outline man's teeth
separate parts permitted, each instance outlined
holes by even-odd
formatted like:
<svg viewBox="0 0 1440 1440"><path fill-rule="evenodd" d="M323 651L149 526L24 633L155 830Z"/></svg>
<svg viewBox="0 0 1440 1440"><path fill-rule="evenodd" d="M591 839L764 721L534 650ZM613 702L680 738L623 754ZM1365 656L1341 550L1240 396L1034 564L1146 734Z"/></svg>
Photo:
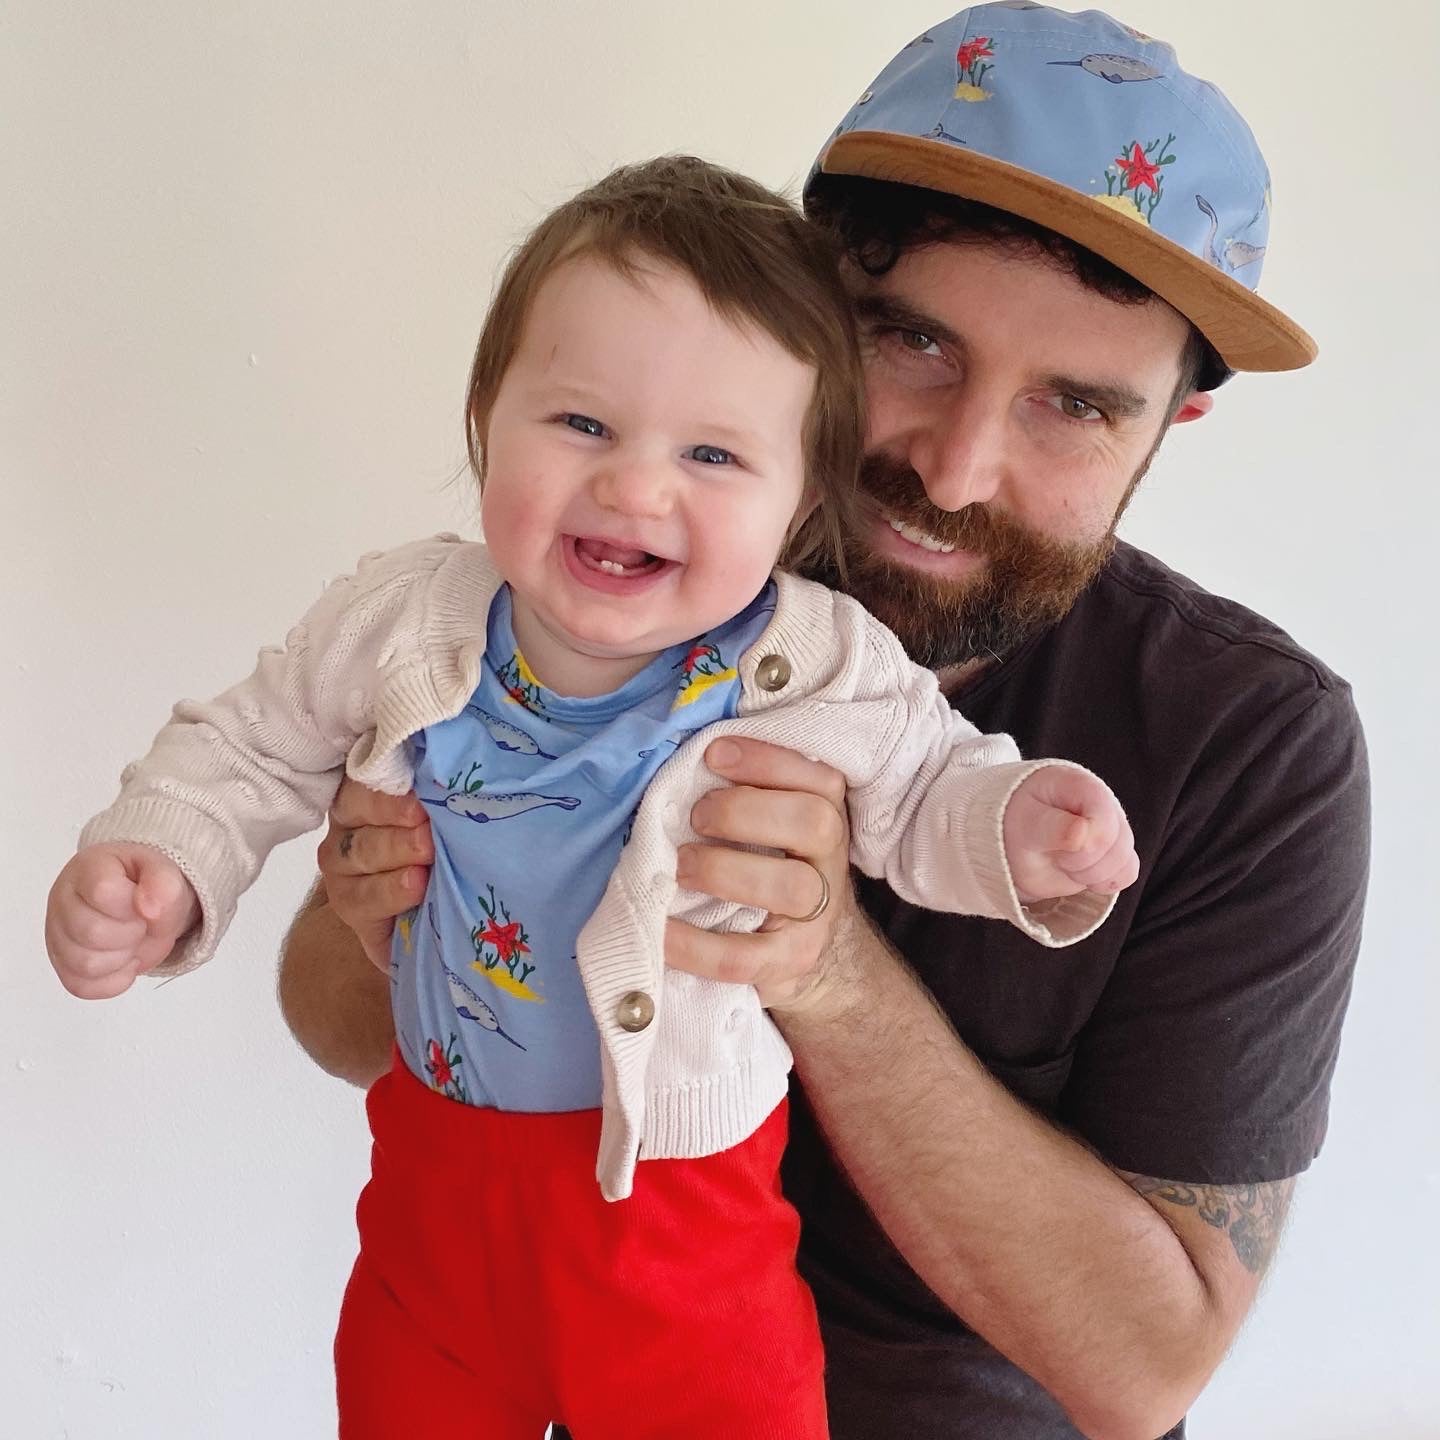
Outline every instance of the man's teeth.
<svg viewBox="0 0 1440 1440"><path fill-rule="evenodd" d="M910 524L891 517L886 517L890 527L908 541L928 551L945 554L953 553L957 546L942 541Z"/></svg>

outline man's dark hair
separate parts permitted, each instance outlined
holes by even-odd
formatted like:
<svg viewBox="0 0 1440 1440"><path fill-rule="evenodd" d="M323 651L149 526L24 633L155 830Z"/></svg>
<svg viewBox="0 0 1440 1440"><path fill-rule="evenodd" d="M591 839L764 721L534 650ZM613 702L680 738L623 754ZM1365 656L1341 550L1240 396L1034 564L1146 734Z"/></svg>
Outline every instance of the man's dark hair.
<svg viewBox="0 0 1440 1440"><path fill-rule="evenodd" d="M1107 260L1058 233L1024 218L969 199L907 185L852 176L821 174L813 178L804 198L809 217L832 232L851 261L872 278L886 274L907 250L934 243L974 243L1008 248L1021 255L1043 255L1090 290L1120 304L1143 304L1157 298L1152 290ZM1214 389L1233 373L1197 328L1191 323L1171 407L1172 415L1192 391Z"/></svg>

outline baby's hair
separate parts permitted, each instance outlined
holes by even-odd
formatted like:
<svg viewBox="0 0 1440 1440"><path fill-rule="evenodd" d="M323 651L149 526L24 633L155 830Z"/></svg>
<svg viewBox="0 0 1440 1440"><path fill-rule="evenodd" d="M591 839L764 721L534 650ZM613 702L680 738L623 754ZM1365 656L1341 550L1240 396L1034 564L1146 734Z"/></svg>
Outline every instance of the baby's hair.
<svg viewBox="0 0 1440 1440"><path fill-rule="evenodd" d="M802 436L807 495L820 501L808 520L791 527L780 561L797 570L818 559L841 565L841 541L852 505L863 440L863 384L850 303L841 279L836 243L782 196L737 173L693 157L669 156L617 169L552 212L519 247L505 269L477 344L467 395L467 447L472 470L483 487L485 431L502 379L518 348L530 305L543 282L559 264L579 256L595 256L638 283L646 259L674 266L693 280L714 310L732 322L757 327L818 373Z"/></svg>

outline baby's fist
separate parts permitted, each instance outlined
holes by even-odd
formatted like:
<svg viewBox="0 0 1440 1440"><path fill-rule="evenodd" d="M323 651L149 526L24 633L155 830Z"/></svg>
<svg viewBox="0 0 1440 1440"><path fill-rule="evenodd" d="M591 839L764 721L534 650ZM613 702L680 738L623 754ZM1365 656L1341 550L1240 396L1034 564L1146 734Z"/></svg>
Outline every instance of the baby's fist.
<svg viewBox="0 0 1440 1440"><path fill-rule="evenodd" d="M128 990L136 977L164 961L178 938L191 928L201 912L195 892L179 867L160 851L146 845L123 843L86 846L67 863L51 888L47 908L45 934L49 957L65 989L82 998L110 998Z"/></svg>
<svg viewBox="0 0 1440 1440"><path fill-rule="evenodd" d="M1025 903L1057 898L1087 890L1115 894L1135 881L1139 868L1132 833L1121 806L1102 781L1085 770L1062 765L1049 765L1030 774L1011 796L1005 814L1003 831L1006 856L1017 892Z"/></svg>

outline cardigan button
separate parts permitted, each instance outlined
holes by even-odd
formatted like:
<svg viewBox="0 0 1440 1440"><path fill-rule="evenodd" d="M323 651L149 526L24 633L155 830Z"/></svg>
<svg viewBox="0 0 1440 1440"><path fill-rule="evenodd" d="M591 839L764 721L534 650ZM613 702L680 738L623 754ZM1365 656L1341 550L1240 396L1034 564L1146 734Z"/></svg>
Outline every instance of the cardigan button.
<svg viewBox="0 0 1440 1440"><path fill-rule="evenodd" d="M773 693L782 689L789 683L791 676L791 665L785 657L777 654L765 655L758 663L755 672L756 681L762 690Z"/></svg>
<svg viewBox="0 0 1440 1440"><path fill-rule="evenodd" d="M652 1022L655 1012L654 1001L650 995L642 991L632 991L626 993L618 1003L615 1013L617 1021L622 1029L629 1033L637 1033L646 1029Z"/></svg>

